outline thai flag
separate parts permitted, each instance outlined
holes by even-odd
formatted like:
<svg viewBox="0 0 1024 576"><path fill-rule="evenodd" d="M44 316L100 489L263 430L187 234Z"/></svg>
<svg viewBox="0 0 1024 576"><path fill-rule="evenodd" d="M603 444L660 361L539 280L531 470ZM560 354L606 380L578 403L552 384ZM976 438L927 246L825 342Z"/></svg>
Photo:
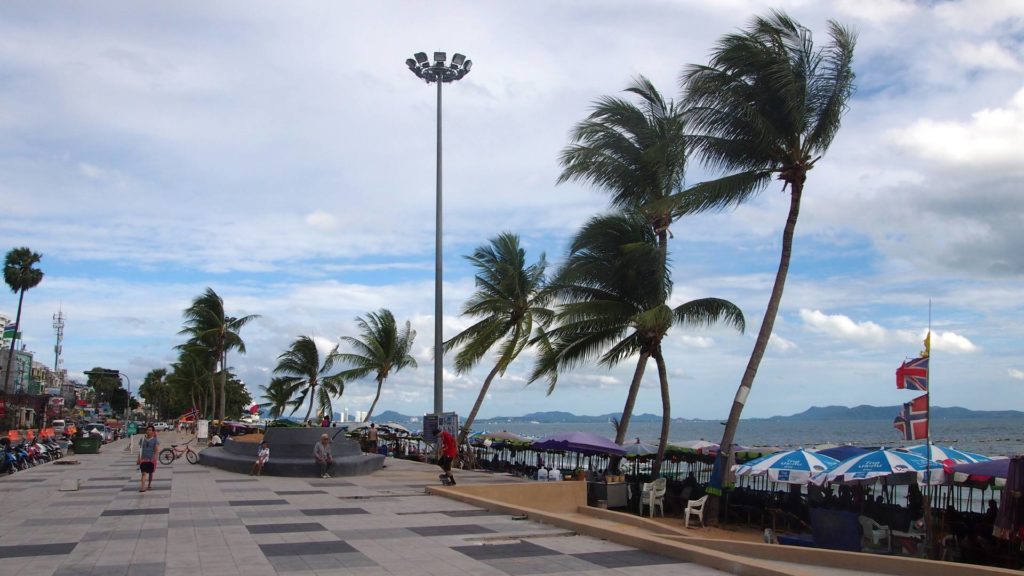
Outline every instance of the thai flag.
<svg viewBox="0 0 1024 576"><path fill-rule="evenodd" d="M924 391L928 391L928 379L929 357L921 357L909 361L905 361L896 372L897 388L902 389Z"/></svg>
<svg viewBox="0 0 1024 576"><path fill-rule="evenodd" d="M926 394L905 403L894 421L893 426L903 434L905 440L915 440L928 438L928 395Z"/></svg>

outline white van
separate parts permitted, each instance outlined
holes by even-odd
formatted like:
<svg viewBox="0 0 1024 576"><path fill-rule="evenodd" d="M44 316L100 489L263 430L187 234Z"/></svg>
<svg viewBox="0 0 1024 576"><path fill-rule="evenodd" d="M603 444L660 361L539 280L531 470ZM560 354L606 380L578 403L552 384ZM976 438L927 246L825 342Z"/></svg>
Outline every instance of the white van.
<svg viewBox="0 0 1024 576"><path fill-rule="evenodd" d="M59 437L64 436L66 428L66 424L65 420L60 419L56 419L51 422L51 427L53 428L55 436Z"/></svg>

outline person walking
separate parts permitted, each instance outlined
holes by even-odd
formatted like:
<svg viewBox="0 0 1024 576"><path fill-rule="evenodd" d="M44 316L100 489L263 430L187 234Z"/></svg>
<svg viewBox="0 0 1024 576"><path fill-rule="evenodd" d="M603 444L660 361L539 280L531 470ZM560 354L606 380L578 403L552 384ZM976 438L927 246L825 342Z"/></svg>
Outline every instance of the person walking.
<svg viewBox="0 0 1024 576"><path fill-rule="evenodd" d="M442 469L445 472L439 476L445 486L452 486L457 485L451 471L453 462L458 453L457 446L454 436L446 430L439 429L435 429L434 434L439 439L441 446L441 455L438 464Z"/></svg>
<svg viewBox="0 0 1024 576"><path fill-rule="evenodd" d="M151 488L152 481L157 459L157 455L159 451L159 440L157 437L155 427L151 425L146 428L146 436L140 442L140 451L137 461L140 472L140 487L139 492L144 492Z"/></svg>
<svg viewBox="0 0 1024 576"><path fill-rule="evenodd" d="M326 433L321 435L319 442L316 443L314 449L314 458L319 467L321 478L330 478L328 471L333 461L329 436Z"/></svg>
<svg viewBox="0 0 1024 576"><path fill-rule="evenodd" d="M257 458L253 465L250 475L260 476L264 466L269 459L270 453L269 442L263 441L260 445L257 456Z"/></svg>

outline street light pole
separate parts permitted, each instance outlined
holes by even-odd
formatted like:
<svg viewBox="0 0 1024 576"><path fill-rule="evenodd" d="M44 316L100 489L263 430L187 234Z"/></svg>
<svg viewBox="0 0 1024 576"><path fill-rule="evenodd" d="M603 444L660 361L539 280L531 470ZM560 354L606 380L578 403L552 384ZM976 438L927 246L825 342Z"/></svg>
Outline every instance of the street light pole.
<svg viewBox="0 0 1024 576"><path fill-rule="evenodd" d="M454 54L450 65L446 65L446 52L434 52L432 63L424 52L418 52L411 58L406 60L406 64L415 75L426 82L437 84L436 196L435 219L435 271L434 340L434 414L443 413L443 338L442 327L443 313L442 296L443 264L442 241L443 223L442 214L442 84L462 79L471 70L472 62L459 53Z"/></svg>

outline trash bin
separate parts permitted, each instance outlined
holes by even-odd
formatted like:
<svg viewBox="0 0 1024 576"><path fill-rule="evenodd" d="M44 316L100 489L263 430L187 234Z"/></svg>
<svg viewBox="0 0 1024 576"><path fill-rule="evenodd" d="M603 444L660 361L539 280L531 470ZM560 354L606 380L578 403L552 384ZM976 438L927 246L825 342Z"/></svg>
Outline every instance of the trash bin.
<svg viewBox="0 0 1024 576"><path fill-rule="evenodd" d="M72 441L72 448L76 454L94 454L98 453L102 444L102 440L100 438L96 438L85 436L80 437L75 437Z"/></svg>

